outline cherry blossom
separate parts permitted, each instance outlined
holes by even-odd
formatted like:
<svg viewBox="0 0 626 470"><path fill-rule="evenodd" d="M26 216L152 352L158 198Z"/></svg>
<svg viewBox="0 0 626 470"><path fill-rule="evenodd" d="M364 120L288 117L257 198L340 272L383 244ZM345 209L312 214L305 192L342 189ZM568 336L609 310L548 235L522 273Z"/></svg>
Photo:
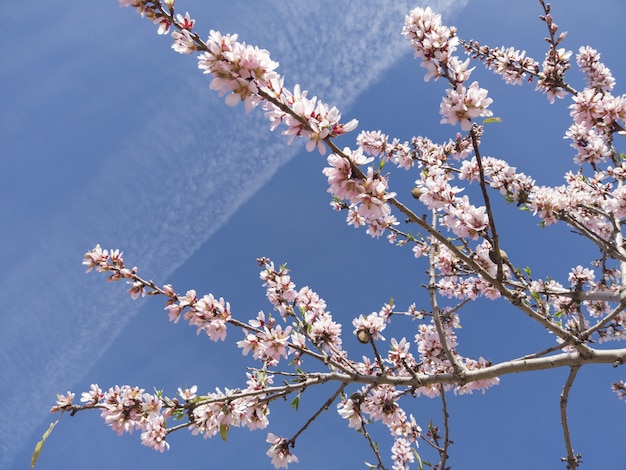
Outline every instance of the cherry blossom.
<svg viewBox="0 0 626 470"><path fill-rule="evenodd" d="M446 89L446 96L443 100L440 107L440 113L443 117L441 123L447 123L453 125L460 123L462 130L467 131L471 130L471 118L486 116L492 116L493 113L486 108L493 102L487 95L487 90L480 88L478 82L474 82L467 88L459 84L456 89Z"/></svg>
<svg viewBox="0 0 626 470"><path fill-rule="evenodd" d="M266 454L272 459L272 464L277 468L287 468L290 463L298 462L298 458L293 454L291 452L289 448L289 444L285 438L277 437L272 433L268 433L266 441L272 445Z"/></svg>

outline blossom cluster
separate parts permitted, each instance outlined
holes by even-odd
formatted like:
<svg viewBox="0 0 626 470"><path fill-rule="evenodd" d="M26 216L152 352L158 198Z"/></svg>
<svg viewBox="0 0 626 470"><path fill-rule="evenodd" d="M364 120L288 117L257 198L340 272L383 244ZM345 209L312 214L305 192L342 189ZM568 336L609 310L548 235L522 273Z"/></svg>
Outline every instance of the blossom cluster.
<svg viewBox="0 0 626 470"><path fill-rule="evenodd" d="M161 398L157 395L150 394L137 387L123 386L111 387L108 391L104 391L96 384L92 384L89 392L83 392L80 401L85 403L84 407L100 409L106 424L120 435L138 430L141 432L141 441L145 445L161 452L170 448L166 440L166 419L170 414L171 410L163 408ZM57 405L52 408L51 412L69 411L74 409L73 401L74 393L69 393L65 396L58 395Z"/></svg>
<svg viewBox="0 0 626 470"><path fill-rule="evenodd" d="M448 27L442 24L441 15L435 13L428 7L413 9L406 18L403 33L404 37L408 39L416 57L422 59L421 65L427 69L426 81L432 78L446 77L453 88L446 90L446 94L440 106L441 122L453 125L460 123L462 130L467 131L471 129L472 118L492 116L492 112L488 108L492 101L487 95L487 90L480 87L476 81L467 86L463 84L469 80L472 70L468 68L469 60L461 61L454 53L459 42L455 28Z"/></svg>
<svg viewBox="0 0 626 470"><path fill-rule="evenodd" d="M347 223L357 228L361 226L367 226L367 233L373 237L378 237L399 222L391 212L391 207L388 201L397 195L393 192L388 191L388 176L382 174L370 166L363 172L359 167L373 161L372 157L366 157L360 149L352 150L346 147L342 155L332 154L327 159L329 167L324 168L323 173L327 178L329 186L328 192L332 194L334 198L332 205L337 211L344 208L348 209Z"/></svg>
<svg viewBox="0 0 626 470"><path fill-rule="evenodd" d="M301 365L303 353L321 360L332 369L340 371L348 370L375 377L383 372L393 376L411 378L417 373L428 375L453 371L450 362L442 353L440 341L432 323L420 325L415 336L419 363L410 350L410 343L405 339L391 338L386 357L350 359L342 348L341 325L334 321L323 300L309 287L297 288L285 266L276 267L268 258L259 258L260 274L268 299L278 314L277 318L261 312L246 324L231 319L228 303L209 294L199 298L194 290L178 296L169 284L161 288L138 277L136 268L127 270L120 250L104 250L98 245L86 253L84 263L88 268L110 273L110 280L128 279L132 284L139 284L151 294L160 294L167 298L166 308L172 321L177 322L181 317L214 340L225 339L225 324L229 322L241 328L245 337L237 343L244 355L250 353L263 364L263 370L277 366L281 360L292 356L293 365ZM166 418L180 415L181 409L190 409L188 426L192 434L209 438L233 426L243 426L253 430L267 428L269 411L264 390L274 382L271 374L247 373L247 387L243 390L218 389L199 398L196 387L178 390L185 404L157 395L151 395L136 387L122 386L104 392L96 385L82 397L87 407L101 408L105 422L120 434L138 429L142 431L141 439L144 444L161 451L168 449ZM348 426L359 429L362 424L361 411L371 419L385 423L394 437L392 457L399 466L412 462L413 454L407 451L416 441L421 429L411 416L409 420L396 402L405 394L391 386L363 387L358 405L345 399L338 407L339 414L348 420ZM383 343L386 339L382 334L394 313L392 304L386 304L378 311L353 319L354 334L361 339L360 332L366 332L367 342ZM290 451L290 441L270 434L267 439L272 445L268 452L275 466L280 467L298 460ZM473 382L455 388L460 394L483 389L498 383L497 379ZM458 326L458 317L446 314L446 341L453 349L457 343L452 327ZM464 358L454 352L469 370L487 367L488 361ZM412 393L434 397L440 394L439 386L415 387ZM73 395L61 396L52 411L71 410ZM421 318L417 313L411 313L412 317Z"/></svg>
<svg viewBox="0 0 626 470"><path fill-rule="evenodd" d="M289 144L298 136L307 139L306 149L312 152L315 148L322 154L326 152L325 139L339 136L356 128L358 121L341 122L341 113L335 106L331 107L316 97L309 97L307 91L302 91L299 85L295 85L292 92L284 86L284 78L276 70L279 64L271 59L267 50L238 41L238 34L228 34L224 35L217 31L211 30L207 39L203 40L194 32L195 20L190 17L189 13L173 15L173 2L163 2L151 0L119 0L120 6L125 7L131 6L158 25L158 34L167 34L172 28L176 29L171 34L173 40L172 49L181 54L192 54L198 52L198 67L205 73L214 76L209 87L219 92L220 97L226 95L226 103L232 107L243 101L247 112L261 104L273 130L282 124L288 128L282 132L289 137ZM162 2L166 4L167 8L163 8Z"/></svg>

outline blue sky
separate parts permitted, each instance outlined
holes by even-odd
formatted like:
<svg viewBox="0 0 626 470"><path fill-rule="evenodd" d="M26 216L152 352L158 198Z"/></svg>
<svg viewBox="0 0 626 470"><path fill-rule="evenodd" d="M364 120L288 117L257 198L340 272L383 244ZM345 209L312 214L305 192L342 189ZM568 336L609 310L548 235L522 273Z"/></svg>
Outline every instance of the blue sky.
<svg viewBox="0 0 626 470"><path fill-rule="evenodd" d="M261 255L290 265L295 283L316 289L348 333L352 317L375 310L393 296L400 307L424 298L420 286L425 266L406 252L346 226L342 216L331 211L322 170L326 160L270 132L261 113L228 108L208 87L209 79L196 70L194 59L170 52L170 40L156 36L154 26L114 0L102 2L97 12L86 9L83 2L53 0L45 10L26 2L13 2L5 9L0 73L3 85L0 190L0 224L4 233L0 249L0 300L4 311L0 318L0 468L25 468L35 443L54 417L47 412L58 392L86 390L93 381L104 387L126 383L173 394L178 386L197 383L202 390L243 385L243 361L232 341L216 345L187 326L169 324L159 299L131 302L123 285L107 285L101 275L83 275L82 254L96 244L124 249L127 261L158 282L172 282L179 292L191 288L225 297L242 320L268 309L255 261ZM179 0L178 9L191 11L200 29L239 33L242 40L268 48L290 84L297 83L341 109L346 119L359 118L361 129L378 129L404 140L418 134L445 141L457 130L437 123L442 83L423 83L423 72L399 34L404 15L415 3L374 1L330 2L231 1L208 6L205 2ZM556 468L564 451L558 417L558 397L566 371L505 377L500 386L486 394L452 399L452 468ZM119 437L104 425L97 412L64 417L48 442L37 467L42 469L123 468L269 468L264 432L233 431L228 441L204 441L184 431L171 435L172 450L162 455L141 446L138 435ZM558 138L568 126L567 102L551 106L529 86L511 88L478 65L475 74L494 100L492 111L504 121L487 129L483 145L486 154L505 158L541 183L559 183L572 158L568 143ZM609 367L583 371L571 398L574 446L591 468L614 468L625 464L623 406L609 390L610 381L625 377ZM496 46L512 45L539 59L543 54L544 25L536 19L541 9L535 0L506 2L471 0L439 2L463 36ZM550 345L550 337L503 304L482 302L468 310L459 339L463 353L502 361ZM570 266L585 263L596 253L560 228L539 231L534 221L501 206L504 246L510 257L563 281ZM591 2L553 1L556 23L570 32L565 47L573 50L586 43L599 49L618 81L616 93L622 92L625 5L621 0ZM355 468L371 458L364 441L331 412L300 438L295 450L303 468ZM298 414L273 410L270 431L286 435L293 433L326 398L322 391L309 391ZM423 399L405 406L425 428L428 419L440 420L438 403ZM384 456L389 452L384 429L378 434ZM27 25L27 35L16 33L15 24ZM340 143L353 145L354 133ZM571 82L581 85L574 71Z"/></svg>

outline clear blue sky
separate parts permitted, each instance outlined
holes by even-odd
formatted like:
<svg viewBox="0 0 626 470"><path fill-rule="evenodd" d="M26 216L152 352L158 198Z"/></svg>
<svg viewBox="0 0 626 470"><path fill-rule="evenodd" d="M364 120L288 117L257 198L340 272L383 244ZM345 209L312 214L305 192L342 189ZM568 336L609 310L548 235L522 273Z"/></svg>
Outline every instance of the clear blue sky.
<svg viewBox="0 0 626 470"><path fill-rule="evenodd" d="M3 8L0 61L3 104L1 111L0 242L0 384L0 468L26 468L36 441L55 417L47 413L58 392L87 390L94 381L104 388L125 383L174 394L178 386L197 384L202 391L244 385L244 362L233 343L241 336L231 328L229 342L216 345L183 324L169 324L160 299L131 302L123 285L107 285L101 275L83 275L82 254L96 244L124 249L127 261L158 282L171 282L179 292L192 288L227 298L242 321L270 308L258 279L257 256L267 256L290 265L295 283L316 289L349 334L353 316L377 310L392 296L401 308L424 299L420 286L426 266L410 254L345 225L343 216L331 211L322 170L326 160L270 132L261 113L228 108L208 87L209 79L196 69L194 59L171 52L169 39L156 36L154 26L114 0L86 6L81 0L48 1L45 8L26 2L11 2ZM442 142L458 130L439 124L438 106L444 83L423 83L423 72L400 35L404 14L416 4L410 1L280 2L178 0L178 11L190 10L200 31L237 32L244 41L269 49L290 86L297 82L360 123L359 129L379 129L402 140L421 134ZM504 377L500 386L483 395L450 398L453 468L557 468L564 451L558 413L558 399L566 371ZM37 467L41 469L179 468L270 468L264 431L232 430L228 441L204 441L183 431L170 436L171 450L163 455L142 446L137 435L118 437L95 412L64 417L47 444ZM529 86L511 88L478 65L474 75L494 98L493 110L504 122L488 127L482 142L485 154L507 159L542 184L559 184L565 170L571 166L572 151L560 137L568 127L567 101L551 106ZM626 468L624 405L610 391L610 381L626 377L623 371L608 367L583 370L570 399L574 446L589 468ZM438 2L462 36L495 46L512 45L542 59L545 31L537 1L451 0ZM596 252L561 228L537 229L536 220L498 204L504 246L513 261L532 266L533 272L565 281L570 266L588 263ZM550 346L552 338L502 303L479 302L465 313L459 337L462 353L500 361ZM618 80L616 93L626 92L624 57L626 5L622 0L553 1L554 21L570 33L563 47L575 50L586 43L598 49ZM295 451L301 462L296 468L358 468L372 458L364 441L331 411L299 439ZM297 414L279 407L272 411L270 432L290 436L326 398L323 391L308 391ZM440 422L439 402L421 399L405 405L425 429L430 418ZM390 455L386 429L377 433L384 457ZM352 147L358 130L340 143ZM581 78L573 71L570 81L579 88ZM397 176L396 185L411 178Z"/></svg>

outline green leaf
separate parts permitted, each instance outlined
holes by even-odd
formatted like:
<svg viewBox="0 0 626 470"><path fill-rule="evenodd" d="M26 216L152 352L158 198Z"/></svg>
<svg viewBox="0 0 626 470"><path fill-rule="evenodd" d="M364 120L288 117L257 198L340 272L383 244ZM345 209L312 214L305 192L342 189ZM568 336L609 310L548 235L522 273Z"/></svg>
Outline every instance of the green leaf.
<svg viewBox="0 0 626 470"><path fill-rule="evenodd" d="M502 118L498 117L488 117L490 118L486 118L483 120L483 124L494 123L498 123L502 122Z"/></svg>
<svg viewBox="0 0 626 470"><path fill-rule="evenodd" d="M300 393L298 393L295 398L291 401L290 406L294 408L297 412L298 410L300 398Z"/></svg>
<svg viewBox="0 0 626 470"><path fill-rule="evenodd" d="M419 454L416 449L417 448L412 447L411 449L417 460L418 464L418 468L419 470L423 470L423 466L421 458Z"/></svg>
<svg viewBox="0 0 626 470"><path fill-rule="evenodd" d="M181 419L185 418L185 414L183 410L179 409L177 409L172 412L172 419L176 421L183 420Z"/></svg>
<svg viewBox="0 0 626 470"><path fill-rule="evenodd" d="M31 460L31 464L30 468L33 469L35 466L45 442L56 425L58 424L59 420L54 421L56 422L51 423L48 429L43 435L41 440L36 444Z"/></svg>
<svg viewBox="0 0 626 470"><path fill-rule="evenodd" d="M223 441L227 441L228 434L230 426L228 425L221 424L220 427L220 437L221 437Z"/></svg>

